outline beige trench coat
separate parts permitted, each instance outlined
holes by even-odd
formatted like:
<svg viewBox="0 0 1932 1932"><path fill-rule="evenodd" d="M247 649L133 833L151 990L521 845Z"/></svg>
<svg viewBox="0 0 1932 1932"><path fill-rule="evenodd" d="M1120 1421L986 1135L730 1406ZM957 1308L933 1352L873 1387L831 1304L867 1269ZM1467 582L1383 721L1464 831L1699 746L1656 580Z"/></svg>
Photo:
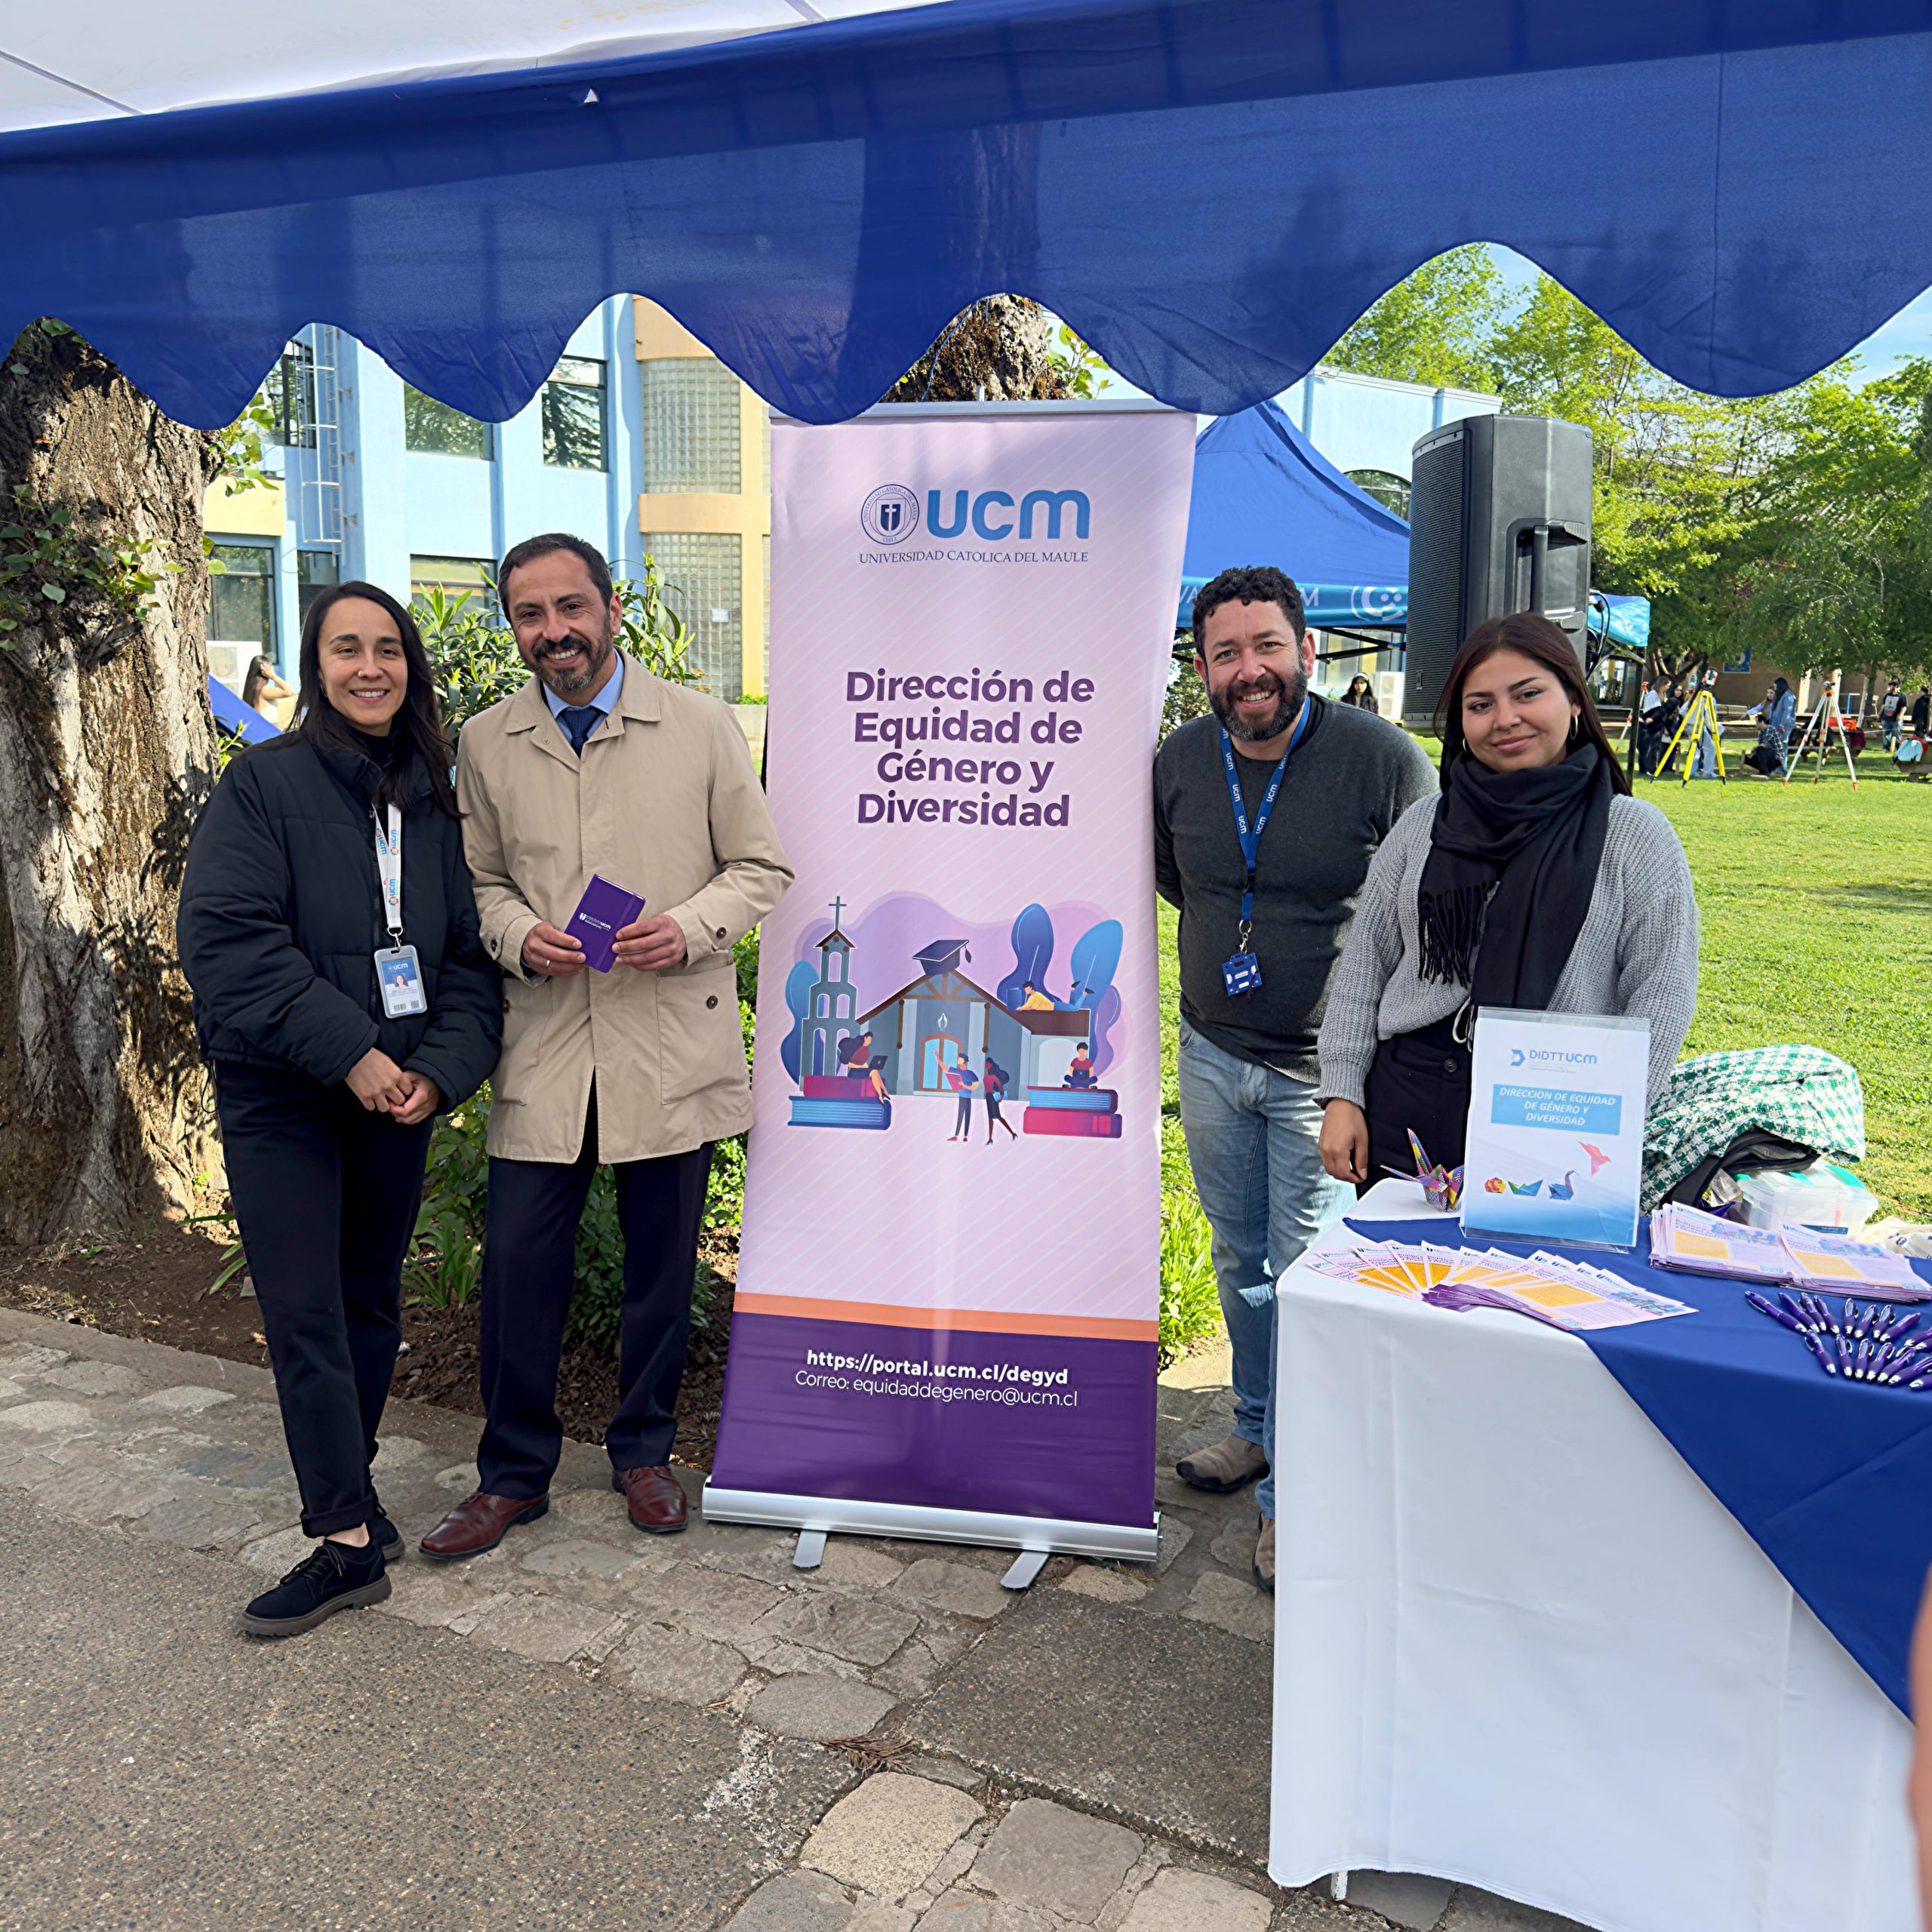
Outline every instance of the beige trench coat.
<svg viewBox="0 0 1932 1932"><path fill-rule="evenodd" d="M726 706L709 696L657 679L627 658L618 704L595 728L578 758L535 680L466 724L460 737L457 791L484 943L506 975L503 1051L494 1077L488 1152L500 1158L566 1163L579 1157L593 1074L597 1077L598 1159L623 1162L675 1154L747 1129L751 1106L731 947L777 904L792 879L738 724ZM530 973L521 963L523 941L539 919L565 928L592 872L645 898L645 917L669 911L685 931L688 959L681 968L644 973L623 965L555 980Z"/></svg>

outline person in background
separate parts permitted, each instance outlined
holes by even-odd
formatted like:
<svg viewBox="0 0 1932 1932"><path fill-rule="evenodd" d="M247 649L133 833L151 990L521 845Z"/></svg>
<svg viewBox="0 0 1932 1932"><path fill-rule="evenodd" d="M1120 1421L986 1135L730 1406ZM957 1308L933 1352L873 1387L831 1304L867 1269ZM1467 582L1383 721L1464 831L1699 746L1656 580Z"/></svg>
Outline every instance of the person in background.
<svg viewBox="0 0 1932 1932"><path fill-rule="evenodd" d="M500 976L483 949L429 667L415 624L400 605L374 586L352 581L318 596L305 621L300 651L300 717L294 732L237 756L228 766L190 837L178 920L179 948L204 1057L211 1062L229 1187L258 1304L312 1553L243 1611L243 1627L258 1636L289 1636L391 1592L385 1562L400 1540L379 1503L370 1474L400 1337L399 1275L417 1217L433 1115L466 1101L495 1066L503 1017Z"/></svg>
<svg viewBox="0 0 1932 1932"><path fill-rule="evenodd" d="M1365 675L1358 673L1353 678L1342 700L1344 703L1379 715L1379 709L1370 680Z"/></svg>
<svg viewBox="0 0 1932 1932"><path fill-rule="evenodd" d="M1909 715L1912 734L1922 740L1932 732L1932 688L1922 685L1912 700L1909 709Z"/></svg>
<svg viewBox="0 0 1932 1932"><path fill-rule="evenodd" d="M574 1286L577 1232L600 1163L611 1165L623 1245L617 1398L605 1445L632 1527L662 1536L685 1527L687 1500L669 1463L686 1352L696 1254L713 1143L749 1127L751 1107L731 949L780 899L792 878L736 718L717 698L659 679L615 645L622 613L605 558L583 539L553 532L513 546L497 572L498 594L531 680L465 725L457 783L485 948L505 971L505 1047L490 1118L488 1195L480 1309L480 1373L486 1421L478 1450L478 1484L422 1543L426 1556L454 1561L495 1548L511 1527L543 1515L563 1442L555 1398L564 1327ZM614 970L593 973L568 924L594 873L644 898L644 912L614 934Z"/></svg>
<svg viewBox="0 0 1932 1932"><path fill-rule="evenodd" d="M1699 921L1689 869L1675 833L1660 810L1635 798L1601 728L1571 643L1548 618L1525 612L1480 625L1463 645L1451 667L1440 708L1442 792L1410 808L1375 857L1331 994L1320 1038L1322 1162L1329 1174L1364 1192L1386 1165L1407 1171L1412 1129L1435 1161L1453 1168L1463 1161L1475 1013L1484 1006L1592 1015L1644 1015L1650 1021L1649 1088L1654 1099L1666 1083L1695 1011Z"/></svg>
<svg viewBox="0 0 1932 1932"><path fill-rule="evenodd" d="M1655 776L1657 761L1664 743L1659 733L1665 709L1664 698L1654 685L1645 682L1638 706L1637 736L1639 774L1647 777Z"/></svg>
<svg viewBox="0 0 1932 1932"><path fill-rule="evenodd" d="M1409 806L1436 789L1421 747L1392 724L1310 692L1315 657L1298 587L1279 569L1264 566L1225 571L1199 592L1192 609L1196 669L1206 685L1212 713L1180 726L1160 745L1153 771L1156 888L1180 912L1179 1103L1194 1179L1211 1229L1217 1287L1233 1352L1234 1432L1177 1466L1183 1480L1208 1491L1227 1494L1256 1480L1260 1521L1253 1572L1260 1588L1273 1589L1275 1550L1272 1457L1276 1283L1347 1197L1321 1170L1315 1040L1334 971L1375 848Z"/></svg>
<svg viewBox="0 0 1932 1932"><path fill-rule="evenodd" d="M1888 681L1887 689L1878 706L1883 749L1888 755L1895 749L1902 734L1906 710L1906 700L1896 678Z"/></svg>
<svg viewBox="0 0 1932 1932"><path fill-rule="evenodd" d="M1766 755L1761 765L1766 776L1782 777L1788 766L1790 735L1796 718L1797 696L1783 675L1779 675L1766 695L1759 743Z"/></svg>
<svg viewBox="0 0 1932 1932"><path fill-rule="evenodd" d="M267 657L258 654L252 659L244 680L242 701L272 723L280 725L281 715L275 707L297 694L280 679Z"/></svg>

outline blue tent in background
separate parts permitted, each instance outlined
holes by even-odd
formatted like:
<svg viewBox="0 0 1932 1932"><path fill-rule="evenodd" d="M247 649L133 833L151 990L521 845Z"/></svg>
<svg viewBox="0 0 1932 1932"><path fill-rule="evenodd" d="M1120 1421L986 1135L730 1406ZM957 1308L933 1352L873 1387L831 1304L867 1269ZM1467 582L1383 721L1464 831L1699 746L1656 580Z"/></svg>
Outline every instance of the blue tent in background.
<svg viewBox="0 0 1932 1932"><path fill-rule="evenodd" d="M1193 596L1219 571L1236 565L1274 562L1288 572L1302 591L1307 621L1320 628L1403 629L1407 625L1410 527L1323 458L1277 403L1272 401L1213 423L1199 437L1176 628L1189 628ZM1592 595L1592 633L1636 649L1647 643L1651 610L1647 598Z"/></svg>
<svg viewBox="0 0 1932 1932"><path fill-rule="evenodd" d="M1345 625L1401 626L1406 620L1409 527L1324 459L1275 401L1271 401L1214 423L1198 437L1177 628L1189 627L1194 594L1220 571L1232 566L1273 562L1286 570L1301 589L1307 621L1319 627Z"/></svg>
<svg viewBox="0 0 1932 1932"><path fill-rule="evenodd" d="M227 731L239 735L247 743L263 743L281 735L278 728L238 697L218 679L211 675L208 681L211 706L217 724Z"/></svg>

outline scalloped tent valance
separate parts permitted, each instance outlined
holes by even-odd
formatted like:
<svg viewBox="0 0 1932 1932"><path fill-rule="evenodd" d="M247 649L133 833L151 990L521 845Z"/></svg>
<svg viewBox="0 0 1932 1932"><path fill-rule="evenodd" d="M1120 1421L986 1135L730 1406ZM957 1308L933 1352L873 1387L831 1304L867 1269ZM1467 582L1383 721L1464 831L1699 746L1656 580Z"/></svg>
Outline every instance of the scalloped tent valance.
<svg viewBox="0 0 1932 1932"><path fill-rule="evenodd" d="M1932 282L1932 0L943 0L944 3L606 60L497 69L0 134L1 337L44 312L78 328L180 419L211 426L238 414L291 332L318 319L348 328L417 386L472 414L502 419L529 401L578 321L606 294L635 291L660 300L774 405L811 421L838 420L867 407L973 298L1002 289L1032 294L1066 318L1132 382L1176 406L1226 414L1285 388L1386 288L1442 248L1475 238L1505 243L1540 263L1668 373L1700 389L1740 395L1783 388L1828 365Z"/></svg>

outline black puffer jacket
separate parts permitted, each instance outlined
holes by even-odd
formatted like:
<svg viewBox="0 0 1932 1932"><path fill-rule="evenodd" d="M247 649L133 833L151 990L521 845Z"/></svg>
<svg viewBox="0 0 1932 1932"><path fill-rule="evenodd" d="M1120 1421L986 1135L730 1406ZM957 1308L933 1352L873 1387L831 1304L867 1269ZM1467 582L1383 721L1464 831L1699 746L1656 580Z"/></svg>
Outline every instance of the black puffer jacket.
<svg viewBox="0 0 1932 1932"><path fill-rule="evenodd" d="M465 1101L494 1070L501 1039L502 995L499 973L483 949L458 822L436 807L422 777L402 816L404 938L418 949L429 1011L392 1020L383 1016L373 954L390 943L383 918L371 804L382 772L362 753L286 738L242 754L228 768L195 826L189 847L177 937L205 1058L294 1069L334 1086L371 1047L435 1081L445 1109Z"/></svg>

